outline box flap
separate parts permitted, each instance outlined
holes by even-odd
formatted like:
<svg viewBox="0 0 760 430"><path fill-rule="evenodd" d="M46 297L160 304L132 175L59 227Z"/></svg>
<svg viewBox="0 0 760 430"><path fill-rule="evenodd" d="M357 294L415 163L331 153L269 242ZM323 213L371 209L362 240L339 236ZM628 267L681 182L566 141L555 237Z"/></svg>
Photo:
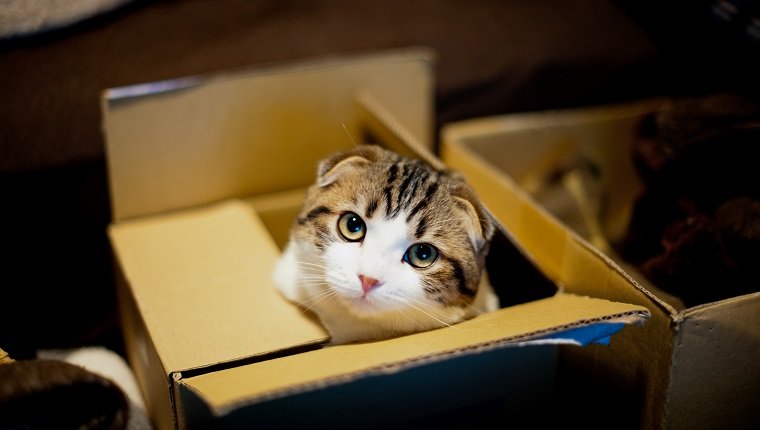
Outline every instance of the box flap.
<svg viewBox="0 0 760 430"><path fill-rule="evenodd" d="M368 91L361 91L356 94L355 101L359 118L363 128L362 130L365 143L378 144L384 147L404 156L421 159L436 169L442 170L446 168L445 164L432 152L432 148L416 136L408 126L411 119L399 116L399 112L394 111L374 94ZM412 119L411 124L422 121L431 121L428 119L418 118Z"/></svg>
<svg viewBox="0 0 760 430"><path fill-rule="evenodd" d="M622 235L628 223L632 202L641 189L640 181L630 160L629 147L642 116L663 107L667 101L662 99L649 99L642 101L559 111L530 112L469 120L449 125L444 133L448 134L450 140L466 139L469 146L516 181L522 188L532 193L545 188L545 182L572 166L582 163L592 166L613 165L617 168L607 170L595 178L601 188L608 190L603 207L598 208L602 215L595 225L586 227L598 227L602 236L614 241ZM590 234L590 241L596 244L596 235ZM505 145L509 146L510 150L505 150Z"/></svg>
<svg viewBox="0 0 760 430"><path fill-rule="evenodd" d="M675 309L649 292L627 274L618 264L570 230L540 205L508 175L492 164L487 152L482 153L472 147L471 143L486 139L495 139L515 124L493 120L449 125L444 131L441 158L454 169L463 173L491 212L499 221L521 244L524 250L549 277L569 292L598 297L607 297L613 300L652 306L651 302L656 303L658 317L671 318L676 314Z"/></svg>
<svg viewBox="0 0 760 430"><path fill-rule="evenodd" d="M132 289L132 293L167 373L203 367L325 341L328 337L321 325L281 297L274 286L270 276L280 252L266 229L247 203L232 201L212 206L113 225L108 231L128 284L141 286Z"/></svg>
<svg viewBox="0 0 760 430"><path fill-rule="evenodd" d="M419 142L432 146L432 52L417 48L349 58L324 59L241 74L180 80L107 91L103 103L104 129L108 159L113 219L118 220L190 207L227 199L300 187L312 182L315 168L313 162L334 151L351 145L344 126L351 136L358 136L356 105L352 102L356 93L363 90L371 92L386 106L404 119L408 132ZM282 148L298 148L298 155Z"/></svg>
<svg viewBox="0 0 760 430"><path fill-rule="evenodd" d="M668 391L665 425L669 428L687 429L692 428L757 428L760 424L760 416L757 412L757 406L760 402L760 392L757 385L760 379L760 326L757 322L760 318L760 292L695 307L684 311L677 336ZM726 399L731 400L731 408L726 408Z"/></svg>
<svg viewBox="0 0 760 430"><path fill-rule="evenodd" d="M561 331L600 324L640 321L649 315L644 307L570 295L559 294L550 298L498 310L446 328L380 341L334 346L184 379L180 382L189 387L205 400L208 406L219 414L240 405L346 382L373 374L384 374L435 360L441 357L459 353L478 352L533 338L543 338ZM600 330L600 337L605 338L610 333Z"/></svg>

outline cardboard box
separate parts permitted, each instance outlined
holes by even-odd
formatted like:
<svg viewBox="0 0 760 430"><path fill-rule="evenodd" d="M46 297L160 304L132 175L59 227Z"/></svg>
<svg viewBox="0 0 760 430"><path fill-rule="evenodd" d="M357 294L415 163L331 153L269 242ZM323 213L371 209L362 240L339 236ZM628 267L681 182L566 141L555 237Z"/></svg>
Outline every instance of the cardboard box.
<svg viewBox="0 0 760 430"><path fill-rule="evenodd" d="M501 398L515 411L544 399L553 387L555 344L605 342L625 326L648 318L644 307L563 293L493 312L452 327L382 341L322 347L329 336L313 317L277 295L270 275L301 201L304 188L313 182L317 160L338 149L349 148L366 137L394 149L440 163L426 148L432 147L432 78L430 52L413 49L352 58L336 58L222 76L195 78L111 90L105 94L103 109L113 213L109 234L119 274L118 289L128 355L157 428L257 427L298 425L379 427L453 408ZM503 234L490 259L510 253L524 259L524 255Z"/></svg>
<svg viewBox="0 0 760 430"><path fill-rule="evenodd" d="M643 330L625 332L616 338L616 348L600 349L593 346L582 350L563 351L563 359L588 368L617 389L621 397L642 404L642 428L694 429L703 428L758 428L760 421L756 406L760 404L760 294L755 293L684 309L678 300L650 283L629 264L617 257L609 245L622 235L627 226L634 200L642 188L630 160L634 129L643 115L663 107L667 100L646 100L635 103L564 111L517 114L449 124L442 132L442 160L464 173L496 216L549 276L563 285L565 292L639 304L648 308L653 316ZM578 194L577 183L564 183L564 192L546 192L546 187L535 186L541 176L579 158L589 160L600 172L604 206L594 205L594 196ZM606 282L600 277L612 275L629 278L631 282ZM546 242L562 244L547 248ZM588 270L594 264L600 269Z"/></svg>

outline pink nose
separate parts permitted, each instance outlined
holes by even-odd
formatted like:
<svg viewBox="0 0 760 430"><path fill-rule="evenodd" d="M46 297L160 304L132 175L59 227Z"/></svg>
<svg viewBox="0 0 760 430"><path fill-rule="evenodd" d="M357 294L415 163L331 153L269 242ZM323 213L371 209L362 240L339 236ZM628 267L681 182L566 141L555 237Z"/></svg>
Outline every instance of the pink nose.
<svg viewBox="0 0 760 430"><path fill-rule="evenodd" d="M362 284L362 289L366 295L371 289L377 286L379 282L377 279L363 275L358 275L359 278Z"/></svg>

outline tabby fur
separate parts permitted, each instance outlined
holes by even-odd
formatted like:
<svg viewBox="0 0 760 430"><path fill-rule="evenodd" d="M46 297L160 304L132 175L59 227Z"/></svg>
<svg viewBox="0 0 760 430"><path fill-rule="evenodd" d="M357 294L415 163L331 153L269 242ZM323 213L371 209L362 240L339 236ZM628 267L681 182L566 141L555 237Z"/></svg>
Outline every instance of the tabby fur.
<svg viewBox="0 0 760 430"><path fill-rule="evenodd" d="M494 228L493 221L472 190L459 175L434 169L420 160L407 158L373 145L365 145L330 156L319 163L316 183L308 189L302 209L292 227L290 239L275 272L276 284L285 297L316 313L331 334L333 343L383 338L451 325L498 307L498 301L488 285L481 282L485 256ZM432 251L437 251L437 258L427 267L415 267L414 263L429 264ZM363 235L359 241L347 240L344 231L357 237ZM364 285L362 278L374 281ZM346 223L341 231L340 222Z"/></svg>

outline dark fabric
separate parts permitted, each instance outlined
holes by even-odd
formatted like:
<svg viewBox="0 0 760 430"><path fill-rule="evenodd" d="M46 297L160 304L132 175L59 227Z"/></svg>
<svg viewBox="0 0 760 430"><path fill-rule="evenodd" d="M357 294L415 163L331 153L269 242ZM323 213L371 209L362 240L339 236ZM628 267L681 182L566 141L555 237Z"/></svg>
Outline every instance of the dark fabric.
<svg viewBox="0 0 760 430"><path fill-rule="evenodd" d="M118 385L106 378L76 365L61 361L41 360L22 360L0 365L0 378L3 382L0 386L0 429L43 429L47 428L95 430L117 430L126 428L129 412L127 398Z"/></svg>

